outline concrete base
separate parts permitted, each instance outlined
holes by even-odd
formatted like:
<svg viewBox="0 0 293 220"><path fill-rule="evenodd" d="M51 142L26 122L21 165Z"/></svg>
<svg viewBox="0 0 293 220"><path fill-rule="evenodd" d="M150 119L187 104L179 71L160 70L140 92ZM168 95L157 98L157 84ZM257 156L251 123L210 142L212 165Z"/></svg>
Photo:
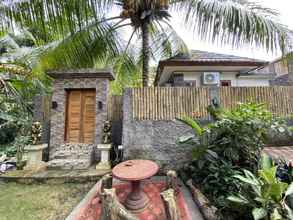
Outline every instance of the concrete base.
<svg viewBox="0 0 293 220"><path fill-rule="evenodd" d="M101 161L97 164L96 169L99 170L111 169L110 156L110 151L112 147L112 144L98 144L97 146L97 150L101 152Z"/></svg>
<svg viewBox="0 0 293 220"><path fill-rule="evenodd" d="M96 166L96 170L111 170L111 166L110 162L99 162Z"/></svg>
<svg viewBox="0 0 293 220"><path fill-rule="evenodd" d="M24 155L26 162L27 160L26 165L24 168L26 170L39 170L46 169L46 163L42 161L43 151L43 150L47 148L49 146L46 144L41 144L39 145L30 145L25 147L24 149L25 153Z"/></svg>

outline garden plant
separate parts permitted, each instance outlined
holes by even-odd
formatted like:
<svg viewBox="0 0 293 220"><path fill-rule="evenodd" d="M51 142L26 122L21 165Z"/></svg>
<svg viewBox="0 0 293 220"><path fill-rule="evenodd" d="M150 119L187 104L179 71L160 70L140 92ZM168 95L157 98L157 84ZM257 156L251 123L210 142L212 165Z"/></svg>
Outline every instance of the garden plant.
<svg viewBox="0 0 293 220"><path fill-rule="evenodd" d="M247 103L249 104L240 104L233 109L216 111L211 112L216 120L207 125L203 125L196 119L184 117L179 120L190 126L193 130L193 134L178 138L178 143L183 147L187 145L193 146L193 161L182 169L181 175L185 180L192 178L193 182L210 200L217 209L217 215L224 219L260 219L264 218L271 219L278 215L290 219L290 207L290 201L285 205L284 201L291 199L291 195L290 188L291 168L284 165L276 166L272 166L266 156L262 156L261 152L264 147L268 131L273 126L278 130L276 126L285 127L285 125L275 121L271 113L267 111L264 104ZM272 182L264 182L270 180L262 180L267 177L270 177ZM251 185L258 191L248 190ZM271 202L271 196L274 197L274 206ZM278 175L282 175L283 179L279 179ZM255 200L252 203L248 198ZM275 193L278 195L270 195L270 193ZM285 194L287 187L289 191ZM249 195L243 192L250 193Z"/></svg>

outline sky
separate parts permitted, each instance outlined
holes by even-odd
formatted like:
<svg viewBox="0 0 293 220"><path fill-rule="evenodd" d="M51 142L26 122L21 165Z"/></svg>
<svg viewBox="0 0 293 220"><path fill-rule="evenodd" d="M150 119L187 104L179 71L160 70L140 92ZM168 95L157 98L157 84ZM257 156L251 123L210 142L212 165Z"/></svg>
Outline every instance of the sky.
<svg viewBox="0 0 293 220"><path fill-rule="evenodd" d="M255 58L256 59L260 59L270 61L274 60L280 57L283 54L276 52L269 52L256 48L246 47L248 48L232 48L228 46L221 46L202 41L193 35L190 30L186 29L182 23L182 17L180 17L180 14L176 14L172 13L171 23L173 27L187 45L189 49L201 50L213 52L229 54L238 56ZM278 11L280 15L280 22L286 25L293 30L293 0L250 0L256 2L264 6ZM124 34L126 39L128 40L133 30L127 28ZM114 14L119 15L120 11L114 9Z"/></svg>
<svg viewBox="0 0 293 220"><path fill-rule="evenodd" d="M248 57L269 60L273 60L282 55L277 53L272 54L258 49L252 48L234 49L228 46L223 47L203 42L198 39L193 37L193 36L189 31L184 28L180 22L180 17L175 15L171 21L175 29L188 46L190 49L194 49L215 52L224 53ZM280 21L291 29L293 30L293 0L258 0L258 2L264 6L277 10L280 14Z"/></svg>

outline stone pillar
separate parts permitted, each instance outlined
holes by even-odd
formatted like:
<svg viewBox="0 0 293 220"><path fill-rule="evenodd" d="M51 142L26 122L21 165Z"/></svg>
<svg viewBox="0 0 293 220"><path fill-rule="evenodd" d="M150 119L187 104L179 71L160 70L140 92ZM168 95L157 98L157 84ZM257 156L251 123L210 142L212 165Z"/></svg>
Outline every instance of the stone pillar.
<svg viewBox="0 0 293 220"><path fill-rule="evenodd" d="M124 155L127 157L129 153L128 152L127 145L132 144L128 142L131 140L131 133L127 132L128 128L132 133L132 129L130 129L132 125L133 116L132 101L132 94L131 89L125 89L123 95L123 116L122 131L123 129L122 136L122 140L123 146L125 142L126 144L124 147Z"/></svg>

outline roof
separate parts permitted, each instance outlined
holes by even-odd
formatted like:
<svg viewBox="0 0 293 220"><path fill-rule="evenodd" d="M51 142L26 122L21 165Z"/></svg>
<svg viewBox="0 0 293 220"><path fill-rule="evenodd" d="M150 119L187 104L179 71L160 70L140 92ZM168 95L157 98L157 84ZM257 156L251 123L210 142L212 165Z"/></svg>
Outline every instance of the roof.
<svg viewBox="0 0 293 220"><path fill-rule="evenodd" d="M289 78L289 74L285 74L283 75L282 75L278 77L277 77L273 80L270 81L272 85L281 86L293 86L293 81L290 82Z"/></svg>
<svg viewBox="0 0 293 220"><path fill-rule="evenodd" d="M267 61L256 59L249 58L245 57L241 57L232 55L216 53L212 52L196 50L192 50L190 54L189 55L179 54L165 61L184 61L189 60L187 61L202 62L246 62L259 63L264 64L262 63L267 63Z"/></svg>
<svg viewBox="0 0 293 220"><path fill-rule="evenodd" d="M196 50L192 50L189 54L179 54L175 56L165 60L161 60L159 63L156 77L155 82L156 83L158 82L162 72L165 66L220 66L226 65L233 66L257 66L257 67L265 65L270 63L264 60L263 60L237 56L217 53L205 51Z"/></svg>
<svg viewBox="0 0 293 220"><path fill-rule="evenodd" d="M68 69L52 70L47 72L47 76L48 75L53 78L59 78L57 79L63 78L61 79L76 78L107 78L111 80L114 80L114 76L111 69L96 69L88 68L84 68L82 69Z"/></svg>

